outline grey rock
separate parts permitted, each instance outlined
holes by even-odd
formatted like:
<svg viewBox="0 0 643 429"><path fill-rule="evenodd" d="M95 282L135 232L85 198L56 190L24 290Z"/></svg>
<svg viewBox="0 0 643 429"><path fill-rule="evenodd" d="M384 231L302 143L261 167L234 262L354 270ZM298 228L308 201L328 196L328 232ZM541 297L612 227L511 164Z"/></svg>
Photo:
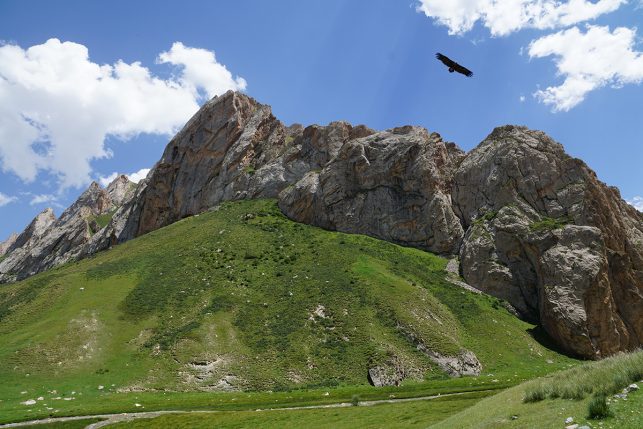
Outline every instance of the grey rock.
<svg viewBox="0 0 643 429"><path fill-rule="evenodd" d="M387 361L368 369L367 378L369 383L375 387L390 386L398 386L403 380L410 379L421 380L423 373L421 370L404 364L397 356L392 356Z"/></svg>
<svg viewBox="0 0 643 429"><path fill-rule="evenodd" d="M424 354L442 369L446 373L453 377L459 377L465 375L472 375L476 376L480 374L482 370L482 365L474 353L466 349L462 349L455 355L443 355L433 350L428 346L419 338L409 328L399 324L397 327L404 336L413 344L415 344L417 350Z"/></svg>
<svg viewBox="0 0 643 429"><path fill-rule="evenodd" d="M321 171L310 171L296 184L285 189L279 196L279 206L286 215L295 220L333 230L365 234L390 241L421 248L442 254L455 252L464 232L459 220L451 208L451 200L448 191L451 185L451 173L464 154L460 150L442 141L437 134L429 135L425 129L417 127L400 127L347 141Z"/></svg>
<svg viewBox="0 0 643 429"><path fill-rule="evenodd" d="M541 323L547 332L567 351L589 358L596 358L635 348L643 341L643 217L622 200L616 189L605 186L583 162L564 153L562 146L541 132L529 130L525 127L505 126L496 129L476 148L467 155L455 173L452 193L454 210L459 215L466 230L459 252L462 274L466 282L488 293L508 301L528 320Z"/></svg>
<svg viewBox="0 0 643 429"><path fill-rule="evenodd" d="M397 386L404 379L396 372L392 371L388 368L380 366L376 366L368 369L368 379L371 385L376 387L389 386Z"/></svg>
<svg viewBox="0 0 643 429"><path fill-rule="evenodd" d="M96 217L114 211L120 203L130 197L133 192L133 188L127 179L121 176L109 185L107 189L103 189L95 182L68 208L56 219L51 209L47 209L38 215L18 238L5 259L0 262L0 282L14 281L19 280L74 259L81 255L86 245L90 242L93 235L101 229L96 221Z"/></svg>
<svg viewBox="0 0 643 429"><path fill-rule="evenodd" d="M9 248L13 245L18 237L17 233L12 233L7 239L1 243L0 244L0 257L4 256L8 252Z"/></svg>
<svg viewBox="0 0 643 429"><path fill-rule="evenodd" d="M14 240L13 244L7 248L6 253L10 253L15 250L24 246L31 242L37 241L41 237L44 235L49 228L56 220L56 216L51 208L46 208L34 218L22 233Z"/></svg>
<svg viewBox="0 0 643 429"><path fill-rule="evenodd" d="M507 301L523 318L539 323L566 350L591 359L638 347L643 341L643 215L622 200L617 189L602 184L584 163L565 154L563 147L541 132L515 126L497 127L480 145L466 155L455 145L420 127L405 126L380 132L338 121L325 126L284 125L273 116L270 108L241 93L229 92L206 103L169 143L158 163L135 189L121 178L104 190L94 185L57 220L42 223L19 236L0 265L0 283L20 279L69 260L91 254L217 206L222 201L255 198L278 198L279 208L292 219L328 229L362 234L459 258L463 283L453 272L451 282L488 293ZM453 373L476 373L479 364L465 350L461 356L434 357ZM115 212L108 226L101 228L91 219L100 214Z"/></svg>

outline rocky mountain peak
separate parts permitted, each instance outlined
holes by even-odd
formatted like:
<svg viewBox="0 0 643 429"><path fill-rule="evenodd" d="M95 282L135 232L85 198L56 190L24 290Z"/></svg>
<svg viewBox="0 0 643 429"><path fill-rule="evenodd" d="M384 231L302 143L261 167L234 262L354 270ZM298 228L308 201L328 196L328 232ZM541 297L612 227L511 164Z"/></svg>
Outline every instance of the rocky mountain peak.
<svg viewBox="0 0 643 429"><path fill-rule="evenodd" d="M7 252L9 248L13 245L18 237L18 234L14 233L12 233L6 240L1 243L0 244L0 257L4 256Z"/></svg>
<svg viewBox="0 0 643 429"><path fill-rule="evenodd" d="M111 202L113 206L121 207L127 199L131 197L136 186L135 182L131 182L127 176L121 174L110 183L105 189L105 191Z"/></svg>
<svg viewBox="0 0 643 429"><path fill-rule="evenodd" d="M105 190L97 182L92 182L73 204L64 211L57 220L52 209L48 208L39 214L7 250L7 257L0 262L0 282L12 281L21 279L65 262L79 255L83 248L102 227L97 221L99 216L113 213L133 196L135 187L125 176L117 177Z"/></svg>
<svg viewBox="0 0 643 429"><path fill-rule="evenodd" d="M56 217L52 208L46 208L34 218L21 234L15 239L14 243L7 247L6 254L8 254L19 248L23 247L28 243L40 239L56 221Z"/></svg>
<svg viewBox="0 0 643 429"><path fill-rule="evenodd" d="M243 94L230 91L207 102L168 144L160 160L135 190L121 176L104 191L93 183L35 245L23 245L0 263L0 282L24 277L73 258L89 255L216 206L223 201L256 198L277 198L280 209L292 219L328 229L366 235L459 258L461 274L469 285L507 301L525 318L540 323L556 342L568 351L591 359L638 347L643 339L643 216L622 200L617 190L602 183L585 163L566 154L563 147L544 133L513 124L495 128L472 152L464 153L456 144L444 141L438 133L410 125L380 131L339 121L323 126L284 125L272 115L271 108ZM108 225L100 228L90 221L96 215L115 211Z"/></svg>

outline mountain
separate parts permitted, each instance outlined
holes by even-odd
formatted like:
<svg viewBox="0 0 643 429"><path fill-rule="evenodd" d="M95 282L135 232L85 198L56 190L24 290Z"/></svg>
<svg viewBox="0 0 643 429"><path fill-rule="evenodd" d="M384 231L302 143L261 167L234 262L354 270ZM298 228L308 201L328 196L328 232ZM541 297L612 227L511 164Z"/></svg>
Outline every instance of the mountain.
<svg viewBox="0 0 643 429"><path fill-rule="evenodd" d="M12 233L4 242L0 243L0 257L2 257L5 255L15 242L18 237L18 234L14 233Z"/></svg>
<svg viewBox="0 0 643 429"><path fill-rule="evenodd" d="M107 226L80 240L69 240L52 260L48 247L31 248L28 258L17 248L0 265L0 276L4 281L21 278L73 258L84 257L207 210L224 201L276 197L281 211L292 219L327 229L366 235L444 255L458 256L460 274L469 285L508 301L523 319L541 323L549 335L566 351L588 358L597 358L638 347L643 341L643 216L623 201L617 189L605 186L583 162L568 156L560 145L541 132L517 126L498 127L469 154L420 127L407 126L381 131L337 121L325 126L286 126L272 115L270 107L240 93L229 92L206 103L168 144L159 162L112 217Z"/></svg>
<svg viewBox="0 0 643 429"><path fill-rule="evenodd" d="M139 392L272 390L339 385L396 385L405 381L446 381L450 376L482 374L482 389L529 378L571 365L575 361L539 343L538 328L511 315L498 299L458 287L445 270L448 260L433 254L361 235L333 232L289 220L280 211L275 200L260 199L220 203L210 211L181 220L83 260L1 287L0 292L0 416L15 408L24 411L25 390L33 397L46 396L48 407L83 406L101 396L103 401L119 400L117 393ZM70 404L49 397L75 396ZM460 385L467 386L472 377L466 377Z"/></svg>
<svg viewBox="0 0 643 429"><path fill-rule="evenodd" d="M0 282L20 280L78 257L83 248L97 232L107 224L115 211L134 195L135 184L129 181L126 176L119 176L103 190L95 181L69 208L67 208L57 220L52 209L48 208L38 215L7 249L4 259L0 261Z"/></svg>

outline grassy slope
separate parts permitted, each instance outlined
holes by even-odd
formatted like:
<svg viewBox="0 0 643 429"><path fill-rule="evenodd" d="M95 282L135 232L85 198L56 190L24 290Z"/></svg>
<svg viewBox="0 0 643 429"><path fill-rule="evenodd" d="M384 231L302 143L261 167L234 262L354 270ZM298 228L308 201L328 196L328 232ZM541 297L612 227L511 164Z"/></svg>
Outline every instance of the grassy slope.
<svg viewBox="0 0 643 429"><path fill-rule="evenodd" d="M483 429L500 428L555 428L564 427L565 418L572 417L575 423L592 427L628 429L637 429L643 427L643 383L639 383L640 390L629 393L627 400L616 398L612 395L643 376L643 350L634 353L616 356L602 361L589 363L561 372L556 373L524 383L481 401L475 405L436 424L434 429L469 428ZM592 393L604 392L609 394L611 417L601 420L588 419L588 405ZM543 390L550 394L551 398L534 402L525 402L523 398L533 396L533 392Z"/></svg>
<svg viewBox="0 0 643 429"><path fill-rule="evenodd" d="M273 201L246 201L222 205L218 211L192 217L82 261L0 289L0 421L45 415L134 410L134 402L147 401L147 409L199 407L217 402L220 407L236 399L215 393L216 402L198 394L153 393L166 389L174 391L208 389L227 375L230 382L243 390L264 390L365 385L368 367L395 364L418 380L433 380L430 388L408 385L410 395L452 389L506 385L568 366L574 362L543 347L528 332L534 327L514 318L495 299L470 293L445 282L445 260L430 254L362 236L330 232L289 221L281 215ZM483 378L451 381L411 343L401 331L408 332L442 354L455 354L462 348L473 350L484 365ZM363 395L371 391L366 387L341 389L330 402L354 390ZM211 362L207 374L189 364ZM43 396L43 400L30 407L19 402ZM254 394L252 401L263 403L265 394ZM295 401L284 395L276 402L287 404ZM320 397L316 392L298 402Z"/></svg>

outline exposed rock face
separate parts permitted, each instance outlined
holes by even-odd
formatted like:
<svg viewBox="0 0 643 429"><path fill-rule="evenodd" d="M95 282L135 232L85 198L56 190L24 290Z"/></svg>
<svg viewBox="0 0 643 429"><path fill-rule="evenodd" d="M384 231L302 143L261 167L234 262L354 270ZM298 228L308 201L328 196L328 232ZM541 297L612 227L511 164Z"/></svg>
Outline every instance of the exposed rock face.
<svg viewBox="0 0 643 429"><path fill-rule="evenodd" d="M196 114L167 146L162 157L148 177L147 187L136 204L138 215L136 221L127 226L128 232L138 235L154 230L188 216L201 212L223 200L250 198L273 197L287 184L283 170L271 165L284 149L286 136L285 127L272 115L270 106L261 105L252 99L237 93L230 92L210 101Z"/></svg>
<svg viewBox="0 0 643 429"><path fill-rule="evenodd" d="M56 220L55 214L51 208L47 208L37 215L27 227L14 241L7 249L5 253L8 254L17 249L23 247L26 243L37 240L44 235L47 230Z"/></svg>
<svg viewBox="0 0 643 429"><path fill-rule="evenodd" d="M598 357L638 346L643 342L643 224L641 214L622 201L617 190L604 185L584 163L565 154L563 148L543 133L521 127L508 126L497 128L476 148L468 154L455 173L453 193L454 209L467 229L460 251L463 276L467 282L489 293L507 300L525 316L535 321L540 320L546 330L558 343L569 351L587 357Z"/></svg>
<svg viewBox="0 0 643 429"><path fill-rule="evenodd" d="M436 133L429 135L425 129L417 127L400 127L347 141L321 171L311 171L293 186L286 189L280 194L279 205L284 213L298 221L344 232L359 233L440 253L451 253L456 251L463 234L463 229L451 206L450 190L453 171L465 154L454 145L444 143Z"/></svg>
<svg viewBox="0 0 643 429"><path fill-rule="evenodd" d="M4 242L0 243L0 257L5 255L10 247L14 244L18 236L16 233L12 233Z"/></svg>
<svg viewBox="0 0 643 429"><path fill-rule="evenodd" d="M36 217L8 250L6 258L0 262L0 281L4 282L19 280L66 262L78 256L93 236L101 227L96 220L98 216L107 214L112 212L133 194L134 186L125 176L120 176L111 183L107 188L103 189L95 182L68 208L56 219L51 209L46 209Z"/></svg>
<svg viewBox="0 0 643 429"><path fill-rule="evenodd" d="M16 280L76 257L85 256L211 208L222 201L249 198L277 197L282 211L295 220L335 230L364 234L439 253L459 256L461 274L468 284L508 301L523 317L540 323L561 346L584 357L594 358L639 346L643 341L643 216L621 199L617 189L605 186L584 163L565 154L562 147L541 132L513 126L498 127L479 146L467 154L424 129L410 126L377 132L366 127L336 121L326 126L285 126L272 115L271 109L240 93L229 92L206 103L168 145L160 161L134 192L121 177L105 191L93 186L41 235L22 241L0 264L0 281ZM460 356L438 357L455 373L476 373L479 369L477 359L464 353ZM91 222L94 216L116 210L108 226L101 228Z"/></svg>
<svg viewBox="0 0 643 429"><path fill-rule="evenodd" d="M309 171L320 168L336 155L341 147L348 141L375 132L363 126L354 127L345 122L334 122L325 127L314 125L304 128L300 125L286 127L272 115L270 106L263 105L242 94L230 91L205 104L167 146L161 159L138 189L136 197L115 214L111 225L99 234L83 252L89 254L115 243L122 242L169 224L182 218L202 212L222 201L252 198L276 198L280 191L299 180Z"/></svg>

